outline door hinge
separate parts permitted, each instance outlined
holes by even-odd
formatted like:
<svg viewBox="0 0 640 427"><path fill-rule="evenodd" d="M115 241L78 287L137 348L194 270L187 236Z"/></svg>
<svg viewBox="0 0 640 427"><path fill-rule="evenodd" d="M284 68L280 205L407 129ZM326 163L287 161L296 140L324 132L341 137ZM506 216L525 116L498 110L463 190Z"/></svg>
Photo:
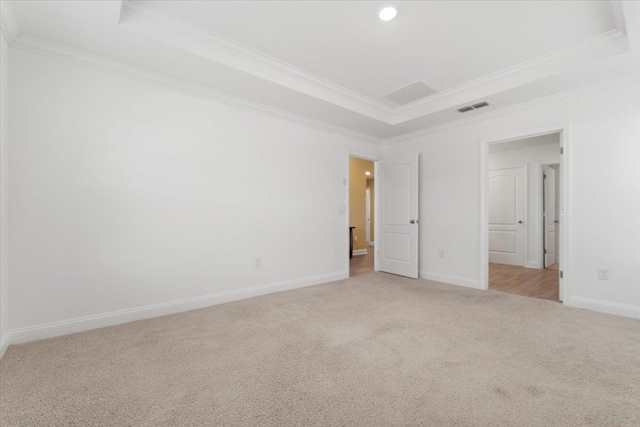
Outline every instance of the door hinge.
<svg viewBox="0 0 640 427"><path fill-rule="evenodd" d="M560 271L560 278L563 278L563 271Z"/></svg>
<svg viewBox="0 0 640 427"><path fill-rule="evenodd" d="M547 254L547 249L544 249L544 254Z"/></svg>
<svg viewBox="0 0 640 427"><path fill-rule="evenodd" d="M544 178L545 179L547 179L547 175L545 173Z"/></svg>
<svg viewBox="0 0 640 427"><path fill-rule="evenodd" d="M562 147L560 147L560 154L564 154L564 148Z"/></svg>

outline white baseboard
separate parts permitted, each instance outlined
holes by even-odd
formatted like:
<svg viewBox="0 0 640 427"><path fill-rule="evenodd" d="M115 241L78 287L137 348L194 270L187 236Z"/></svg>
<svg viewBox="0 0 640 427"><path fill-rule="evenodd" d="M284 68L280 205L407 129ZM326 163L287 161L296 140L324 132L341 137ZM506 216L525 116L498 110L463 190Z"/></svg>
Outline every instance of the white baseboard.
<svg viewBox="0 0 640 427"><path fill-rule="evenodd" d="M541 268L540 264L536 261L527 261L524 266L525 268L536 269L541 269Z"/></svg>
<svg viewBox="0 0 640 427"><path fill-rule="evenodd" d="M475 279L471 279L455 276L446 275L422 271L419 274L420 278L439 282L443 283L450 284L472 288L477 289L484 289L479 281Z"/></svg>
<svg viewBox="0 0 640 427"><path fill-rule="evenodd" d="M371 246L375 246L375 242L374 241L370 241L369 244Z"/></svg>
<svg viewBox="0 0 640 427"><path fill-rule="evenodd" d="M581 297L573 296L563 303L570 307L580 308L616 315L633 318L640 319L640 306L616 303L605 301Z"/></svg>
<svg viewBox="0 0 640 427"><path fill-rule="evenodd" d="M355 249L353 250L353 254L354 256L361 255L365 255L369 252L368 251L365 247L365 249Z"/></svg>
<svg viewBox="0 0 640 427"><path fill-rule="evenodd" d="M145 319L183 312L267 294L331 282L348 278L348 272L337 272L331 274L315 276L230 291L173 301L106 313L16 329L10 331L6 346L59 336Z"/></svg>
<svg viewBox="0 0 640 427"><path fill-rule="evenodd" d="M0 338L0 360L4 355L9 346L9 341L8 337L4 336L3 336L1 337Z"/></svg>

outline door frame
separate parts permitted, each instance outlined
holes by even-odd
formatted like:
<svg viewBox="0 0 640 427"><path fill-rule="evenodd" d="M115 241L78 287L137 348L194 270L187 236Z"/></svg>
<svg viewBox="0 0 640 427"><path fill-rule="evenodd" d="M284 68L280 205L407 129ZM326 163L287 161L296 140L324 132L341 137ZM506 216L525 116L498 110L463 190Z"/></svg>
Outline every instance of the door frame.
<svg viewBox="0 0 640 427"><path fill-rule="evenodd" d="M488 265L489 257L488 234L488 162L490 145L550 134L558 133L560 145L562 152L560 158L562 185L562 193L560 197L560 221L564 225L561 229L559 251L560 258L559 273L560 300L564 305L572 296L570 282L567 277L570 269L569 259L570 245L568 238L570 234L570 223L569 219L570 209L570 195L568 190L570 186L570 126L567 122L563 124L546 127L499 137L494 137L480 140L480 234L479 238L480 246L480 289L489 290L489 270Z"/></svg>
<svg viewBox="0 0 640 427"><path fill-rule="evenodd" d="M350 225L350 158L352 157L374 162L374 183L379 177L379 163L382 157L366 153L348 150L347 149L345 159L345 178L343 179L345 215L344 224L342 231L345 237L344 253L346 277L350 278L349 238L348 232ZM379 187L376 182L374 185L374 202L372 207L374 219L378 216L378 203L379 199L378 195ZM379 271L378 267L377 246L373 247L374 263L374 271ZM378 235L379 221L374 221L374 235Z"/></svg>

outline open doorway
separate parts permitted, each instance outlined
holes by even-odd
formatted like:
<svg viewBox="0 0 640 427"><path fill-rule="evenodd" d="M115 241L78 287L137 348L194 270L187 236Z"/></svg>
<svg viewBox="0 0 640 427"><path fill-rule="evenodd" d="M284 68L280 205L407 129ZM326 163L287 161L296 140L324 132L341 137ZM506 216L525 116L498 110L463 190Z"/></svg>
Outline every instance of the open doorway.
<svg viewBox="0 0 640 427"><path fill-rule="evenodd" d="M562 185L561 132L555 132L488 144L486 165L487 175L486 187L487 205L488 289L531 297L559 301L563 298L560 287L561 257L561 206L563 190Z"/></svg>
<svg viewBox="0 0 640 427"><path fill-rule="evenodd" d="M375 161L358 157L350 156L349 161L349 265L349 276L356 276L370 273L374 271L375 257Z"/></svg>

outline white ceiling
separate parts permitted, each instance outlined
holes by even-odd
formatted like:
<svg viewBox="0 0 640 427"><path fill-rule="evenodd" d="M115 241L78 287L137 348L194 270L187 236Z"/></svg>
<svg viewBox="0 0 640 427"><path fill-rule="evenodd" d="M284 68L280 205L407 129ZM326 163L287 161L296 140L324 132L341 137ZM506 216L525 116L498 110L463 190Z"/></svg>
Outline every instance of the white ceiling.
<svg viewBox="0 0 640 427"><path fill-rule="evenodd" d="M379 101L384 102L383 95L419 80L439 91L445 90L555 50L560 49L615 28L611 6L605 2L546 1L542 2L439 1L395 1L399 14L393 21L383 22L377 16L377 12L389 2L334 1L330 2L293 1L181 1L152 1L153 5L219 34ZM572 25L567 29L569 19Z"/></svg>
<svg viewBox="0 0 640 427"><path fill-rule="evenodd" d="M399 10L397 19L384 23L377 18L377 11L389 2L285 1L25 1L9 3L17 25L11 36L14 46L138 75L148 72L153 79L213 95L236 99L267 109L381 141L525 102L530 100L640 71L640 2L597 1L457 1L393 2ZM424 81L438 93L401 107L382 96L415 81ZM491 106L460 115L458 107L485 100ZM3 13L3 30L9 27L7 13Z"/></svg>

